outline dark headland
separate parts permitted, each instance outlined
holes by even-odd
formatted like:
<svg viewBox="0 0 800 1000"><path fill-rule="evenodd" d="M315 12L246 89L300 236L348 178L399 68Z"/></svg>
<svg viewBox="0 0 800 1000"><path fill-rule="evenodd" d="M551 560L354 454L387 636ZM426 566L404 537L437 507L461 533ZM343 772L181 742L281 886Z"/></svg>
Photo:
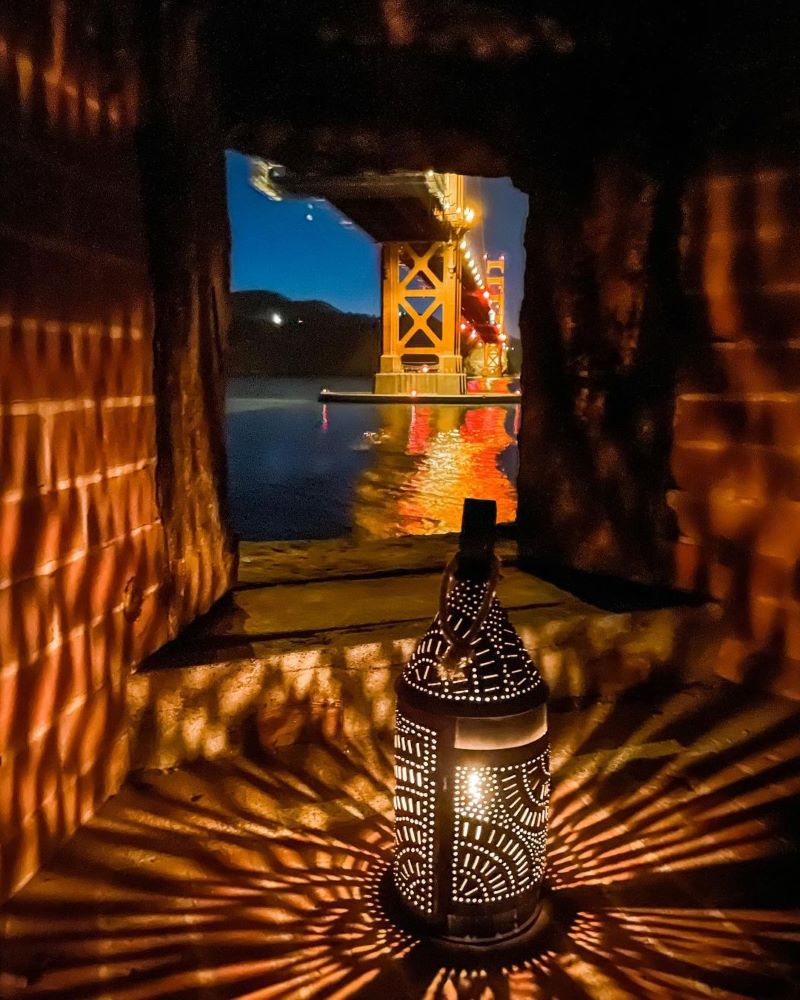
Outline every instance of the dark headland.
<svg viewBox="0 0 800 1000"><path fill-rule="evenodd" d="M229 342L228 370L230 375L290 376L295 377L371 376L376 370L380 349L379 318L371 315L344 312L322 301L296 301L271 291L238 291L232 294L232 312Z"/></svg>

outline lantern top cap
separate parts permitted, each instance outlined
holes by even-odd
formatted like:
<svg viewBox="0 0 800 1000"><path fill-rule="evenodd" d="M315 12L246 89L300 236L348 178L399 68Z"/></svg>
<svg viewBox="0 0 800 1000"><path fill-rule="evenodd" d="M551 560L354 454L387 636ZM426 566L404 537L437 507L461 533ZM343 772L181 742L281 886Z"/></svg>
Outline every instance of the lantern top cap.
<svg viewBox="0 0 800 1000"><path fill-rule="evenodd" d="M496 536L497 505L495 501L466 498L463 505L462 520L459 542L459 575L474 575L470 570L481 572L493 555Z"/></svg>
<svg viewBox="0 0 800 1000"><path fill-rule="evenodd" d="M459 551L445 569L441 588L439 613L417 646L399 681L398 691L420 708L455 711L459 715L479 716L511 713L537 706L546 700L547 689L532 660L494 595L500 566L494 554L496 528L496 505L494 501L466 499L464 507Z"/></svg>

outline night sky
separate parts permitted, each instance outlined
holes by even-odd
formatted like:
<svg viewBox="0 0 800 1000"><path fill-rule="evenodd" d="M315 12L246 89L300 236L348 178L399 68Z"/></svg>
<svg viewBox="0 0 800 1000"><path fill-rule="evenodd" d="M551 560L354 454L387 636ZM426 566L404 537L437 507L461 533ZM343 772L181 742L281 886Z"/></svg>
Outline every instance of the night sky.
<svg viewBox="0 0 800 1000"><path fill-rule="evenodd" d="M343 310L379 315L380 301L377 245L326 202L300 200L272 201L249 185L247 159L239 153L227 153L229 210L232 230L232 290L263 289L278 292L292 299L321 299ZM507 328L511 336L518 336L518 317L522 294L524 263L523 238L528 199L505 179L468 178L467 201L484 210L471 235L472 252L506 253Z"/></svg>

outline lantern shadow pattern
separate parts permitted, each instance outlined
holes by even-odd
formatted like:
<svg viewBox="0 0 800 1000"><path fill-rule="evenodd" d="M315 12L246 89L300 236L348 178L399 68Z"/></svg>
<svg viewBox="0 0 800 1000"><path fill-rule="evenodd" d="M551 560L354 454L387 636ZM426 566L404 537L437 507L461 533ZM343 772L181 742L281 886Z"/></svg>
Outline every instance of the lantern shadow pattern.
<svg viewBox="0 0 800 1000"><path fill-rule="evenodd" d="M797 705L721 687L688 690L665 697L594 704L579 710L551 712L553 790L549 842L552 926L536 955L452 962L391 923L382 908L378 887L392 858L392 749L387 743L295 745L274 756L242 757L165 772L147 772L127 785L2 912L0 996L97 998L360 997L492 1000L541 997L588 998L794 997L800 969L800 914L796 902L799 865L792 803L800 784L800 742Z"/></svg>

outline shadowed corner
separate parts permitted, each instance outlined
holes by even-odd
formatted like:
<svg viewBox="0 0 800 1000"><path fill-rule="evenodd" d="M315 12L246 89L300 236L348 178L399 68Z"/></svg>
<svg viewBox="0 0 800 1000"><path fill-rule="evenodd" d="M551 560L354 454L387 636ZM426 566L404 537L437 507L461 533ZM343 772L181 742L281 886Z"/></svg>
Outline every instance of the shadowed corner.
<svg viewBox="0 0 800 1000"><path fill-rule="evenodd" d="M592 997L789 997L799 970L800 914L793 896L800 868L789 810L800 783L797 705L724 687L687 689L658 703L632 698L552 715L554 792L551 806L549 889L551 927L529 953L455 958L422 943L387 917L379 888L392 856L392 760L389 745L369 738L348 744L302 745L174 770L143 772L126 786L4 910L3 996L157 997L418 997L433 998Z"/></svg>

